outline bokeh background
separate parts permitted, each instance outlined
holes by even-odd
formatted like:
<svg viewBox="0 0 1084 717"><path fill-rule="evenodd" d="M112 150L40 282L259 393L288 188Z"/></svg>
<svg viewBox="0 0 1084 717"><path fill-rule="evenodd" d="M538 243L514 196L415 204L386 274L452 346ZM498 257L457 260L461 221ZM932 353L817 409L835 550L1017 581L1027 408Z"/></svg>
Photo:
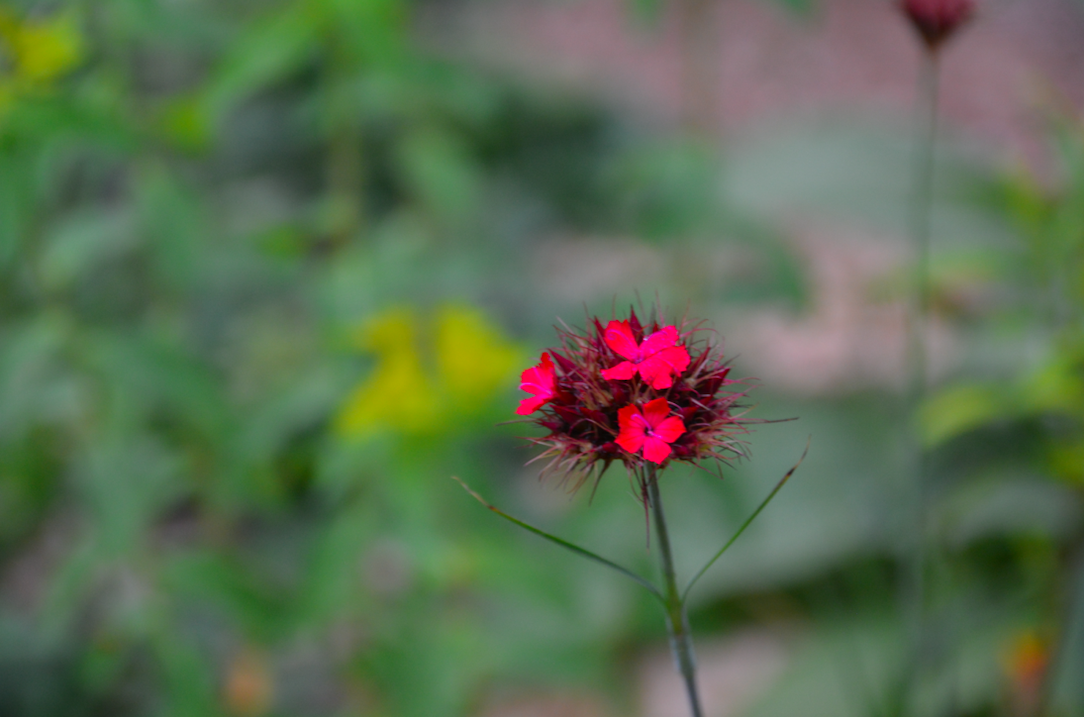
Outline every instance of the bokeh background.
<svg viewBox="0 0 1084 717"><path fill-rule="evenodd" d="M653 576L641 510L620 467L605 476L593 501L537 474L524 425L513 424L519 373L555 342L554 323L624 315L632 304L708 320L740 375L756 377L750 417L799 420L760 425L750 439L752 458L723 472L667 471L664 484L680 571L689 576L735 529L812 441L799 473L695 591L691 611L705 702L712 717L1082 716L1084 711L1084 3L1075 0L980 0L975 20L945 49L934 205L933 313L928 340L934 386L916 414L905 399L905 314L912 254L906 230L920 46L893 2L878 0L32 0L0 2L0 716L666 717L686 714L658 608L633 585L497 519L450 480L456 474L508 511ZM915 542L928 545L927 632L916 666L901 587ZM908 512L908 436L918 431L932 455L931 488L922 536Z"/></svg>

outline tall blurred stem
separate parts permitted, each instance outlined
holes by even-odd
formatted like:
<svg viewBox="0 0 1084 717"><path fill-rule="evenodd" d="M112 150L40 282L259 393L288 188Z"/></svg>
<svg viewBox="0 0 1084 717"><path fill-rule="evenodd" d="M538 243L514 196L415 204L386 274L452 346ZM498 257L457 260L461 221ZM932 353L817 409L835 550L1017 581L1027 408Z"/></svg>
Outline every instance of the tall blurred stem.
<svg viewBox="0 0 1084 717"><path fill-rule="evenodd" d="M651 466L643 477L656 531L664 582L665 605L672 649L677 670L683 678L693 717L702 717L703 713L700 703L695 677L695 660L690 629L684 602L677 584L669 537L655 468Z"/></svg>
<svg viewBox="0 0 1084 717"><path fill-rule="evenodd" d="M928 326L931 302L931 277L930 264L931 222L938 107L939 57L937 48L927 48L923 56L917 103L918 112L917 133L914 151L914 182L910 214L910 233L914 246L913 293L910 305L907 344L908 384L909 449L911 468L911 485L914 531L910 548L908 578L905 584L905 604L909 606L917 650L921 649L926 595L926 529L929 482L929 457L923 446L917 423L918 412L925 398L928 382Z"/></svg>
<svg viewBox="0 0 1084 717"><path fill-rule="evenodd" d="M910 220L910 231L915 248L914 289L909 335L908 359L910 368L909 387L912 406L916 408L925 393L927 381L927 359L926 332L930 306L930 252L932 197L938 106L939 64L938 53L935 49L925 52L920 81L918 104L919 108L918 135L915 148L914 184Z"/></svg>
<svg viewBox="0 0 1084 717"><path fill-rule="evenodd" d="M330 236L335 247L342 247L354 237L362 227L362 137L354 111L355 103L351 101L351 79L356 66L350 55L342 45L346 42L343 38L333 37L329 39L330 49L326 79L328 126L328 151L326 159L326 178L330 212Z"/></svg>

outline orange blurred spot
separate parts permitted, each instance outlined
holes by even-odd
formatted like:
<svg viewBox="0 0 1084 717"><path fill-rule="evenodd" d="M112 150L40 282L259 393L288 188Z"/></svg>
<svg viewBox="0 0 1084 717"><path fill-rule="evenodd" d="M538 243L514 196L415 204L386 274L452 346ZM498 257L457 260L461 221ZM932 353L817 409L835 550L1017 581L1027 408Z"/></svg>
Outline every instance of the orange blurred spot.
<svg viewBox="0 0 1084 717"><path fill-rule="evenodd" d="M227 669L224 687L223 701L228 711L233 714L249 717L267 713L272 705L274 688L272 677L262 654L250 648L245 648L235 655Z"/></svg>
<svg viewBox="0 0 1084 717"><path fill-rule="evenodd" d="M1016 636L1006 651L1004 663L1014 697L1023 704L1031 704L1038 697L1049 662L1049 645L1033 630L1027 630Z"/></svg>

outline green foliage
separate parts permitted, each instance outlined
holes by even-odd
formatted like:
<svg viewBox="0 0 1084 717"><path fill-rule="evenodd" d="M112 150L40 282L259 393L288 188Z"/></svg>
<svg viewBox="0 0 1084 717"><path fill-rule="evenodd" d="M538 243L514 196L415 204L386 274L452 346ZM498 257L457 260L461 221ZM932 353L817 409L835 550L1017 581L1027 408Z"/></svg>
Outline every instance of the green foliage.
<svg viewBox="0 0 1084 717"><path fill-rule="evenodd" d="M616 305L656 291L676 309L690 301L710 317L763 302L807 310L811 282L783 233L794 215L854 220L894 231L906 148L890 127L780 130L728 148L648 131L592 100L526 87L435 51L414 33L420 5L403 0L70 1L5 3L0 12L0 714L18 715L472 715L506 692L608 687L612 702L628 709L637 656L666 640L656 603L483 512L448 479L458 473L511 513L651 577L641 513L617 470L606 476L592 504L533 484L529 457L508 426L521 359L550 336L554 317L582 321L581 299L542 272L553 257L553 237L619 236L670 274L654 286L619 286ZM951 156L939 216L962 239L935 273L946 306L956 283L983 277L1010 298L968 325L986 351L933 397L918 420L945 467L932 526L959 578L935 598L961 613L977 605L983 619L948 662L966 674L962 696L976 715L998 701L996 651L1019 630L1055 624L1054 609L1035 608L1069 584L1063 556L1078 538L1084 456L1084 140L1070 122L1057 134L1064 173L1051 188L1021 174L991 182L988 168ZM858 633L874 693L899 682L898 627L887 613L896 576L883 566L897 551L900 408L883 389L807 401L765 389L758 416L802 416L802 423L766 427L752 439L755 461L716 476L667 474L679 572L686 581L735 532L791 465L810 432L811 458L694 593L694 630L721 635L782 603L808 631L781 683L751 714L795 714L813 701L832 715L881 713L853 697L863 686L829 684L827 661ZM380 342L365 331L401 311L413 317L399 339ZM723 280L707 259L722 247L741 258ZM841 618L822 607L837 581L845 585ZM1059 705L1080 704L1064 677ZM615 300L609 294L589 309L605 316ZM488 361L471 362L470 347L484 347ZM372 412L372 395L398 410ZM615 248L599 266L628 258Z"/></svg>

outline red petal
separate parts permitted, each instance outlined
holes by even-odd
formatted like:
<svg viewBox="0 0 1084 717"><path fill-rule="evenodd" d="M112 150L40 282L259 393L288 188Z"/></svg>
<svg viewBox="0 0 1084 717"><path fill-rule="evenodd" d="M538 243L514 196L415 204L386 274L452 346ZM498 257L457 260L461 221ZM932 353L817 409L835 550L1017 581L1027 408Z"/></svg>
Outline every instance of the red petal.
<svg viewBox="0 0 1084 717"><path fill-rule="evenodd" d="M620 431L615 441L620 446L631 453L637 453L644 443L648 426L646 421L635 406L629 405L618 410L618 419Z"/></svg>
<svg viewBox="0 0 1084 717"><path fill-rule="evenodd" d="M525 416L529 415L538 409L542 405L550 399L543 397L533 396L521 400L520 404L516 411L516 414Z"/></svg>
<svg viewBox="0 0 1084 717"><path fill-rule="evenodd" d="M675 346L679 339L679 335L675 326L667 326L661 330L653 333L644 339L639 348L643 356L648 357L664 349Z"/></svg>
<svg viewBox="0 0 1084 717"><path fill-rule="evenodd" d="M670 387L673 383L671 366L657 356L648 359L641 363L637 367L641 377L648 385L658 390L663 390Z"/></svg>
<svg viewBox="0 0 1084 717"><path fill-rule="evenodd" d="M625 380L630 379L637 374L637 366L628 361L624 361L609 369L605 369L601 371L601 375L608 380Z"/></svg>
<svg viewBox="0 0 1084 717"><path fill-rule="evenodd" d="M655 437L650 436L644 441L643 448L644 450L643 455L645 459L661 465L671 453L671 448L667 443Z"/></svg>
<svg viewBox="0 0 1084 717"><path fill-rule="evenodd" d="M672 416L667 418L654 428L652 432L657 437L667 443L672 443L685 433L686 428L682 420L676 416Z"/></svg>
<svg viewBox="0 0 1084 717"><path fill-rule="evenodd" d="M665 398L657 398L647 403L643 408L643 416L650 428L653 430L667 419L671 412L668 402Z"/></svg>
<svg viewBox="0 0 1084 717"><path fill-rule="evenodd" d="M659 352L656 357L664 361L672 367L675 376L680 376L690 364L690 356L684 345L679 345L665 349Z"/></svg>
<svg viewBox="0 0 1084 717"><path fill-rule="evenodd" d="M530 368L523 372L521 379L520 389L533 394L542 395L552 395L553 391L553 386L552 375L548 376L536 368Z"/></svg>
<svg viewBox="0 0 1084 717"><path fill-rule="evenodd" d="M640 356L640 351L627 321L621 321L611 320L606 327L604 337L608 346L622 357L631 360L637 360Z"/></svg>
<svg viewBox="0 0 1084 717"><path fill-rule="evenodd" d="M537 366L531 367L522 372L520 388L531 393L547 393L552 395L555 381L554 366L548 353L542 353L541 362Z"/></svg>
<svg viewBox="0 0 1084 717"><path fill-rule="evenodd" d="M542 353L540 365L526 369L521 375L520 389L536 395L530 399L524 399L517 411L518 415L527 415L537 409L540 405L553 397L555 385L555 376L553 364L548 353Z"/></svg>
<svg viewBox="0 0 1084 717"><path fill-rule="evenodd" d="M689 354L683 345L662 350L638 365L639 372L644 381L657 390L662 390L670 387L673 383L673 377L681 375L689 363Z"/></svg>

